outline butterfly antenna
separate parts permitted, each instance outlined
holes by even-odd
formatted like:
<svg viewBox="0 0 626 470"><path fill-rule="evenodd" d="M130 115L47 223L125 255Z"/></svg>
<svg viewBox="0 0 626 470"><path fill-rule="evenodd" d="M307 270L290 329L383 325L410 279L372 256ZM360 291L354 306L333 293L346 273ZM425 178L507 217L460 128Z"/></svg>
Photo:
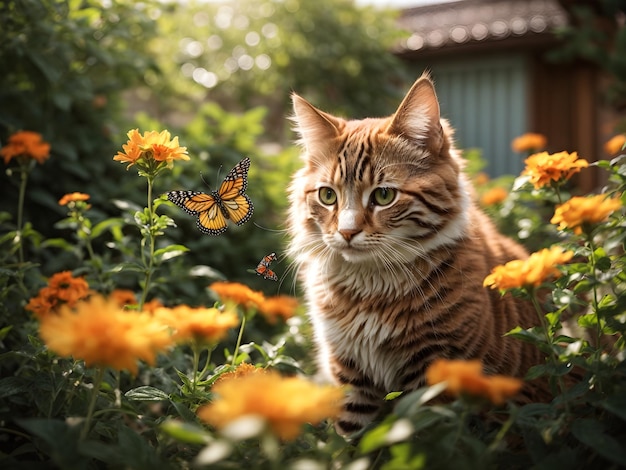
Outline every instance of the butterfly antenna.
<svg viewBox="0 0 626 470"><path fill-rule="evenodd" d="M258 228L265 231L277 233L285 233L286 231L287 230L273 229L266 227L260 225L255 222L252 223Z"/></svg>

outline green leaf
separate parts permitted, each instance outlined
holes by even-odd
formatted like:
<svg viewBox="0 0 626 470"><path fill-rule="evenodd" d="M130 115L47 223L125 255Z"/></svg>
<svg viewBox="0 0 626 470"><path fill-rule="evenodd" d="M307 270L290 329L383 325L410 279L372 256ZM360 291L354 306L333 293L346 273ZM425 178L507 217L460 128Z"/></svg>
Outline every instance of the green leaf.
<svg viewBox="0 0 626 470"><path fill-rule="evenodd" d="M154 254L155 258L160 258L164 261L168 260L181 255L189 251L189 249L183 245L174 244L176 245L170 245L164 248L156 250Z"/></svg>
<svg viewBox="0 0 626 470"><path fill-rule="evenodd" d="M175 420L169 419L160 425L160 429L166 434L175 439L181 442L184 442L189 444L202 445L206 444L211 441L211 436L203 429L200 426Z"/></svg>
<svg viewBox="0 0 626 470"><path fill-rule="evenodd" d="M602 272L606 272L610 270L611 266L611 260L608 256L604 256L597 259L596 260L595 265L596 269L600 270Z"/></svg>
<svg viewBox="0 0 626 470"><path fill-rule="evenodd" d="M572 434L581 442L589 447L608 460L621 465L626 465L626 451L622 443L618 441L613 437L605 432L604 425L598 421L590 419L577 419L572 426Z"/></svg>
<svg viewBox="0 0 626 470"><path fill-rule="evenodd" d="M601 406L615 415L620 417L622 420L626 421L626 396L623 392L611 396L605 400L599 403Z"/></svg>
<svg viewBox="0 0 626 470"><path fill-rule="evenodd" d="M393 400L397 398L405 392L402 391L398 391L394 392L391 392L386 395L384 399L387 401L389 401Z"/></svg>
<svg viewBox="0 0 626 470"><path fill-rule="evenodd" d="M109 230L115 227L121 227L123 224L123 219L119 218L109 218L95 225L92 230L91 234L91 238L94 239L100 236L105 230Z"/></svg>
<svg viewBox="0 0 626 470"><path fill-rule="evenodd" d="M127 391L125 395L129 400L138 401L158 401L169 400L169 395L161 390L157 388L149 386L142 386Z"/></svg>

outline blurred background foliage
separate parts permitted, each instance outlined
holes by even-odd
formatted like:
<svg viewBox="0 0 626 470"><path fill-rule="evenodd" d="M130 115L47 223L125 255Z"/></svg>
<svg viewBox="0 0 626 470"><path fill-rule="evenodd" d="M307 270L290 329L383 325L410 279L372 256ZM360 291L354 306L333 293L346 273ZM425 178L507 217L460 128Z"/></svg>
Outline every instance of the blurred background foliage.
<svg viewBox="0 0 626 470"><path fill-rule="evenodd" d="M157 180L156 195L175 189L207 190L216 187L234 164L246 155L252 160L248 193L256 205L253 220L218 237L204 236L195 227L195 220L173 206L162 209L175 219L179 227L168 229L162 243L182 243L191 249L184 258L168 264L168 278L182 281L176 285L162 286L189 304L198 299L210 278L222 277L274 293L281 287L248 273L267 252L282 252L287 188L290 174L300 165L286 116L290 115L290 93L295 90L328 111L352 116L383 115L391 112L412 78L389 50L399 33L392 13L355 6L351 0L247 0L227 2L185 2L69 0L9 0L0 3L0 131L0 144L17 130L38 131L51 145L51 157L43 166L34 168L29 178L25 217L44 240L69 235L55 225L66 213L57 202L64 193L76 191L90 193L94 222L111 217L128 217L145 202L144 180L111 159L126 141L127 130L170 130L190 152L191 159ZM39 263L45 276L81 263L69 250L60 250L52 257L32 243L29 258ZM19 177L10 164L0 176L0 212L15 213ZM132 224L125 224L121 233L108 233L95 240L97 247L110 247L108 262L113 267L124 244L124 231L133 230ZM133 289L131 278L119 273L116 284ZM15 220L4 220L3 232L14 229ZM286 278L283 285L293 289L292 279ZM276 270L288 268L283 260Z"/></svg>

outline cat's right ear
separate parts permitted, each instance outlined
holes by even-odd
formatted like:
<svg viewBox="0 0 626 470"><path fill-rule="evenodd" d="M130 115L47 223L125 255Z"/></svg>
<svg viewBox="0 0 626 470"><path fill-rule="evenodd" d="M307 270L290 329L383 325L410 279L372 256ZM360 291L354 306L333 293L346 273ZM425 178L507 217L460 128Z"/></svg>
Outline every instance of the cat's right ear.
<svg viewBox="0 0 626 470"><path fill-rule="evenodd" d="M292 96L294 115L291 119L295 123L294 130L299 134L300 138L299 143L304 146L308 154L316 154L321 149L320 146L325 146L340 134L341 130L344 126L344 121L320 110L316 108L303 98L293 92Z"/></svg>

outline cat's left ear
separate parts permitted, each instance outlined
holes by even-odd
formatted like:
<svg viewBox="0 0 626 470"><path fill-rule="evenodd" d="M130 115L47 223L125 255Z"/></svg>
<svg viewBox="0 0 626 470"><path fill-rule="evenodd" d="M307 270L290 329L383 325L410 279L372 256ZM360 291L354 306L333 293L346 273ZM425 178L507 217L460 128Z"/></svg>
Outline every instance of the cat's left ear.
<svg viewBox="0 0 626 470"><path fill-rule="evenodd" d="M428 75L424 73L415 83L409 91L396 111L388 128L389 133L406 137L419 143L436 152L440 150L443 142L444 136L440 120L440 108L433 84Z"/></svg>

